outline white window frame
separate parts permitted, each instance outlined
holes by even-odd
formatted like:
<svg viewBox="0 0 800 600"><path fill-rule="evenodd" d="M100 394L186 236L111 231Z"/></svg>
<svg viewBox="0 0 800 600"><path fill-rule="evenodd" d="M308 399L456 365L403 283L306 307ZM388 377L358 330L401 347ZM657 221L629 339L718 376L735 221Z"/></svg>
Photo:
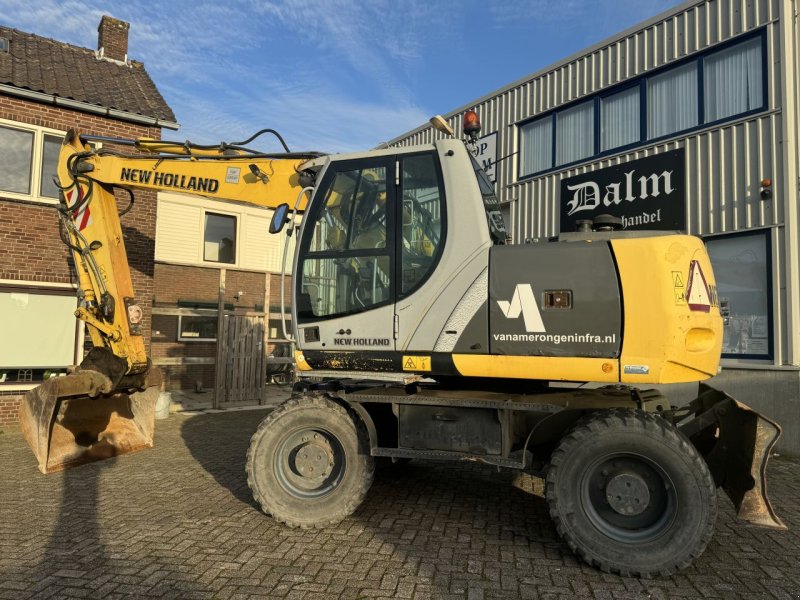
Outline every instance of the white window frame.
<svg viewBox="0 0 800 600"><path fill-rule="evenodd" d="M240 213L231 212L204 207L201 212L202 216L201 225L200 248L200 255L201 263L205 265L213 265L222 268L230 268L239 266L240 256L241 227L243 215ZM234 261L230 263L221 261L206 260L205 255L205 244L206 216L209 214L234 218L235 224Z"/></svg>
<svg viewBox="0 0 800 600"><path fill-rule="evenodd" d="M58 204L58 199L40 195L40 186L42 179L42 165L45 135L51 135L63 139L66 132L45 127L4 119L0 119L0 126L25 132L33 133L33 145L30 188L31 194L23 194L0 190L0 198L22 200L54 205Z"/></svg>

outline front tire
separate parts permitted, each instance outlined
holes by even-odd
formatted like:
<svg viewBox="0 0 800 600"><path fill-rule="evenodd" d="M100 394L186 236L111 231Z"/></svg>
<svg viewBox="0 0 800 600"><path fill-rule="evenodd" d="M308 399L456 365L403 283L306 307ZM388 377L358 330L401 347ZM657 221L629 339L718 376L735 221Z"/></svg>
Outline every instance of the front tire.
<svg viewBox="0 0 800 600"><path fill-rule="evenodd" d="M363 500L372 483L374 475L374 462L369 450L366 430L357 418L333 400L320 396L304 396L286 401L266 417L251 439L246 468L249 486L256 500L267 514L292 527L319 528L337 524L356 510Z"/></svg>
<svg viewBox="0 0 800 600"><path fill-rule="evenodd" d="M688 565L703 552L712 535L716 518L716 487L705 462L690 442L673 426L661 417L639 411L615 409L594 413L580 422L562 440L552 456L546 480L546 498L557 530L572 550L588 563L608 572L638 576L667 575Z"/></svg>

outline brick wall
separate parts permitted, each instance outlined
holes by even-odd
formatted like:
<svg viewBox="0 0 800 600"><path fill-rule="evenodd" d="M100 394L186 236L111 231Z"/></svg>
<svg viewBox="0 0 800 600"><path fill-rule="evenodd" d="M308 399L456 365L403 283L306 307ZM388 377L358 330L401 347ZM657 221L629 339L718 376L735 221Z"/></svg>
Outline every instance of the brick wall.
<svg viewBox="0 0 800 600"><path fill-rule="evenodd" d="M5 198L0 191L0 257L0 279L66 283L73 282L74 276L68 251L59 239L57 214L54 206ZM140 125L5 96L0 96L0 118L64 131L74 127L83 133L124 138L148 137L161 139L161 128ZM144 311L143 330L146 344L150 344L151 307L154 291L153 272L156 208L156 193L137 190L134 209L121 219L136 297ZM20 396L9 395L9 390L0 389L0 426L15 422ZM126 206L128 201L127 193L118 197L121 206Z"/></svg>
<svg viewBox="0 0 800 600"><path fill-rule="evenodd" d="M219 267L198 267L157 263L154 268L155 276L155 301L158 305L169 306L176 306L179 301L193 301L217 304L220 278ZM251 311L256 309L263 310L266 277L264 273L226 269L226 284L225 303L233 305L234 309ZM269 303L275 306L280 305L279 276L270 275L270 292ZM290 299L290 283L287 287L287 300ZM245 294L237 296L241 290Z"/></svg>
<svg viewBox="0 0 800 600"><path fill-rule="evenodd" d="M280 311L281 301L280 290L281 276L272 273L271 277L269 303L273 313ZM290 312L291 308L292 290L292 276L286 275L284 283L284 296L286 307L286 311Z"/></svg>
<svg viewBox="0 0 800 600"><path fill-rule="evenodd" d="M0 429L7 427L17 427L18 419L19 406L23 396L18 392L8 393L0 391Z"/></svg>
<svg viewBox="0 0 800 600"><path fill-rule="evenodd" d="M155 300L158 307L176 308L179 301L218 304L219 275L218 267L200 267L155 263L154 270ZM172 357L216 357L216 342L178 341L178 317L171 315L155 315L154 320L151 353L153 359ZM266 279L267 275L261 272L243 271L227 268L225 303L235 311L246 311L263 310ZM213 387L215 380L215 365L160 365L167 390L193 389L198 380L207 388ZM268 302L275 312L280 304L280 275L270 274L270 292ZM290 307L291 293L291 278L287 277L286 298ZM268 346L268 352L274 351L274 343Z"/></svg>

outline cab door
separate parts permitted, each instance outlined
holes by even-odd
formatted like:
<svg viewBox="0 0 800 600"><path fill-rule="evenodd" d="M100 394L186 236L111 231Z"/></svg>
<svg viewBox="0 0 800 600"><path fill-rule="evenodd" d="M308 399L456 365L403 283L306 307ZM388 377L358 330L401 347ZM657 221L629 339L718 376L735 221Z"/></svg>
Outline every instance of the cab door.
<svg viewBox="0 0 800 600"><path fill-rule="evenodd" d="M302 229L298 259L295 269L295 304L293 309L298 327L298 343L311 367L318 368L343 368L359 370L359 366L373 368L362 361L394 352L395 244L395 161L391 155L331 162L316 191L314 201Z"/></svg>

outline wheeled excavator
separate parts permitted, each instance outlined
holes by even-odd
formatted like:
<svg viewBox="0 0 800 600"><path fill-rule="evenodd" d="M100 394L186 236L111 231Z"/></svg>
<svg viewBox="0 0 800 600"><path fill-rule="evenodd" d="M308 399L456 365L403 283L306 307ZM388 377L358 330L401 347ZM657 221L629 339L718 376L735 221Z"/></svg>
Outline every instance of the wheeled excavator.
<svg viewBox="0 0 800 600"><path fill-rule="evenodd" d="M270 412L254 433L245 464L248 483L262 509L281 523L301 528L326 527L352 515L369 492L376 461L419 459L475 462L529 472L545 479L545 496L556 528L569 547L590 565L625 575L669 574L701 555L715 528L718 487L727 493L744 522L784 529L766 495L766 461L781 431L778 425L722 392L700 383L697 399L676 408L653 385L704 381L718 373L723 327L712 268L701 239L678 233L616 230L605 222L535 243L510 244L493 185L470 152L481 126L473 110L464 116L465 140L457 139L441 117L431 121L445 133L431 144L347 154L258 153L241 143L206 146L149 140L95 139L70 130L62 145L58 170L63 238L71 249L79 279L78 318L85 322L94 347L72 374L47 381L26 395L21 411L22 427L44 473L153 445L153 408L160 381L142 342L142 310L132 288L114 189L166 189L274 208L270 233L296 236L292 268L291 332L298 375L291 398Z"/></svg>

